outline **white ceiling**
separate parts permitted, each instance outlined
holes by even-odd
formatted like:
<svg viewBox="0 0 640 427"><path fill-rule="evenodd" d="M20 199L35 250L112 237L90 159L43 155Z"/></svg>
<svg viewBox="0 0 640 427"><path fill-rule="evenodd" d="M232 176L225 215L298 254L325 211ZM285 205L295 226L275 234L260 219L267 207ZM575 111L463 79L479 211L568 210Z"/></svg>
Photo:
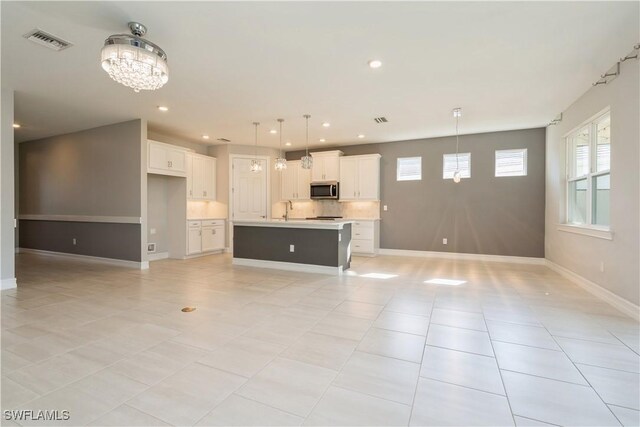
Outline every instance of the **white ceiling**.
<svg viewBox="0 0 640 427"><path fill-rule="evenodd" d="M16 120L23 125L15 134L18 142L136 118L148 119L150 128L202 143L200 136L225 137L240 145L253 143L252 121L262 121L260 143L277 146L278 136L267 133L284 117L284 139L293 141L292 150L304 146L304 113L311 114L310 141L313 146L377 142L450 135L454 127L451 108L462 106L461 132L470 133L544 126L588 89L593 81L638 42L639 2L187 2L1 2L2 58L2 85L15 88ZM165 87L153 92L137 93L112 81L99 65L99 53L106 36L127 31L126 22L136 20L150 28L146 38L161 46L168 54L171 78ZM22 35L36 27L71 41L75 46L58 53L25 40ZM366 62L374 57L383 61L383 67L372 71ZM377 125L372 118L385 115L390 122ZM156 106L167 105L171 111L161 114ZM326 120L332 124L328 129L319 125Z"/></svg>

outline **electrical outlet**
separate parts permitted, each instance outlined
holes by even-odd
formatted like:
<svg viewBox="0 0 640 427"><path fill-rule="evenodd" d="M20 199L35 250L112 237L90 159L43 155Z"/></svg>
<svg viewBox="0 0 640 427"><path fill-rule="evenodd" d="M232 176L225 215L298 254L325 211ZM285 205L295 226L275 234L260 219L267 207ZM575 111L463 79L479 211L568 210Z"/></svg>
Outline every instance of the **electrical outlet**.
<svg viewBox="0 0 640 427"><path fill-rule="evenodd" d="M294 251L295 253L295 247L294 245L290 245L289 251L293 253Z"/></svg>
<svg viewBox="0 0 640 427"><path fill-rule="evenodd" d="M155 253L156 251L156 243L148 243L148 253Z"/></svg>
<svg viewBox="0 0 640 427"><path fill-rule="evenodd" d="M446 245L448 244L448 240L447 238L443 238L442 241L443 244Z"/></svg>
<svg viewBox="0 0 640 427"><path fill-rule="evenodd" d="M152 228L149 230L150 234L151 235L155 235L156 233L156 229L154 228Z"/></svg>
<svg viewBox="0 0 640 427"><path fill-rule="evenodd" d="M384 211L388 211L388 206L387 205L383 205L383 209Z"/></svg>
<svg viewBox="0 0 640 427"><path fill-rule="evenodd" d="M75 245L77 244L77 242L76 238L73 238L72 240L72 244Z"/></svg>

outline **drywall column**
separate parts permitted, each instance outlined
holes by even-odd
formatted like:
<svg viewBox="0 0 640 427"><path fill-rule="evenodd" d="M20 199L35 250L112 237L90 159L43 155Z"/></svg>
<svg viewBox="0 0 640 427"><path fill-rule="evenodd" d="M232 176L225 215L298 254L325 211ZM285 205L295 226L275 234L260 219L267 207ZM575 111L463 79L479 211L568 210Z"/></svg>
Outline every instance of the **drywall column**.
<svg viewBox="0 0 640 427"><path fill-rule="evenodd" d="M147 120L140 120L141 131L140 132L140 205L140 214L141 225L140 229L141 237L141 261L140 265L141 269L149 269L147 244L148 240L147 228L148 226L148 208L147 193L148 189L147 174L147 158L148 154L147 139Z"/></svg>
<svg viewBox="0 0 640 427"><path fill-rule="evenodd" d="M0 286L2 290L16 288L15 267L15 203L14 172L14 131L13 127L14 115L14 91L2 88L1 92L0 107L0 127L1 131L0 152L0 192L1 196L0 219Z"/></svg>

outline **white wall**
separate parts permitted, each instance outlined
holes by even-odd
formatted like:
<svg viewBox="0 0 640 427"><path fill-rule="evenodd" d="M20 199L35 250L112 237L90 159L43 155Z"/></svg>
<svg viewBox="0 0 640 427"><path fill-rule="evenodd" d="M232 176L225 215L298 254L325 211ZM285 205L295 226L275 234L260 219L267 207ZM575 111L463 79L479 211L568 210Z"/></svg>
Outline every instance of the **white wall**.
<svg viewBox="0 0 640 427"><path fill-rule="evenodd" d="M638 60L629 60L621 65L621 75L609 84L592 87L563 113L563 120L557 125L547 127L546 150L546 222L545 253L547 259L578 274L636 305L640 305L640 210L639 206L640 178L639 174L640 164L640 69ZM612 241L559 231L557 225L565 221L565 163L566 151L564 135L609 105L611 109L611 229L614 234ZM600 262L604 262L605 272L600 271Z"/></svg>
<svg viewBox="0 0 640 427"><path fill-rule="evenodd" d="M15 209L14 164L14 130L12 126L14 119L14 91L2 87L0 102L0 192L1 196L0 217L0 284L1 290L16 287L15 274L15 233L14 229Z"/></svg>

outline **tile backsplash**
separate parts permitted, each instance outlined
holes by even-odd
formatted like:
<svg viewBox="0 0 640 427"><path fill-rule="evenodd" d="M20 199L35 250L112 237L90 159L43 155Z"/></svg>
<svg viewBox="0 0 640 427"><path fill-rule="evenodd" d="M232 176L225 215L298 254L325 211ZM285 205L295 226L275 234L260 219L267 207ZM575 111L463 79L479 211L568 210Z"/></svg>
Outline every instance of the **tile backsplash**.
<svg viewBox="0 0 640 427"><path fill-rule="evenodd" d="M332 200L322 200L318 201L309 201L293 202L293 211L289 212L292 218L302 218L320 216L341 216L345 218L376 219L380 219L380 207L379 202L340 202Z"/></svg>

